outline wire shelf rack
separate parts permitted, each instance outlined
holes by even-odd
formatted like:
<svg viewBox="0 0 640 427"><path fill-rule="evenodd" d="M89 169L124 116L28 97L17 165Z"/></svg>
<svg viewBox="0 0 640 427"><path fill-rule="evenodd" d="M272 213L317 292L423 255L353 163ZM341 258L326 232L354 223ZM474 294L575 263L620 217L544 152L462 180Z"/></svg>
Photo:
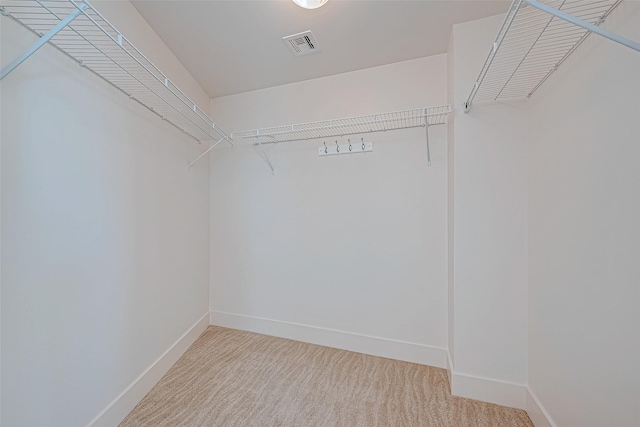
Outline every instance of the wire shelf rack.
<svg viewBox="0 0 640 427"><path fill-rule="evenodd" d="M586 38L592 31L596 29L622 0L547 0L541 1L513 0L503 23L466 104L468 110L472 102L493 101L501 99L530 97ZM599 33L608 33L605 29Z"/></svg>
<svg viewBox="0 0 640 427"><path fill-rule="evenodd" d="M348 135L361 134L435 125L445 124L447 115L451 112L451 106L441 106L362 116L291 125L287 125L258 129L232 132L231 138L251 139L258 143L262 144L344 136Z"/></svg>
<svg viewBox="0 0 640 427"><path fill-rule="evenodd" d="M65 54L159 116L198 141L221 140L231 141L229 136L215 124L213 120L191 100L165 75L94 8L87 1L61 0L0 0L0 12L16 21L30 30L43 40L47 40ZM29 52L14 66L17 66L40 46ZM6 76L14 67L7 71L3 70L2 77Z"/></svg>

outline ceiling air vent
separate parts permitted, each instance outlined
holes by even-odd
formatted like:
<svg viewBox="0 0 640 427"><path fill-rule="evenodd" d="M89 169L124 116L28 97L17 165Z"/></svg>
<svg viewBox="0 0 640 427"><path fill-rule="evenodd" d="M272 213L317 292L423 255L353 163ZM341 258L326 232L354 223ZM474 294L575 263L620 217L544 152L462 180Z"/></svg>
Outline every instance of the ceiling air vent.
<svg viewBox="0 0 640 427"><path fill-rule="evenodd" d="M319 50L314 36L311 31L306 31L304 32L284 37L283 36L283 41L296 56L304 55L316 52Z"/></svg>

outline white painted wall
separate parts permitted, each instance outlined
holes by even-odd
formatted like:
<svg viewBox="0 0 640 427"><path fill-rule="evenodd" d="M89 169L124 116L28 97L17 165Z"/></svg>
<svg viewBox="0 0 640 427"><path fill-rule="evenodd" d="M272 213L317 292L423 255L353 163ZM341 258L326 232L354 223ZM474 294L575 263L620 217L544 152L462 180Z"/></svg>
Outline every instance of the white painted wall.
<svg viewBox="0 0 640 427"><path fill-rule="evenodd" d="M2 81L1 106L2 303L2 426L79 426L88 424L208 311L209 233L209 174L206 162L189 171L186 164L202 147L48 45ZM128 2L105 2L101 10L135 43L141 46L159 66L170 65L167 73L205 108L209 100ZM35 37L6 18L2 19L2 65L21 53Z"/></svg>
<svg viewBox="0 0 640 427"><path fill-rule="evenodd" d="M556 426L640 426L640 371L637 364L640 359L640 225L640 200L638 196L640 145L640 54L592 34L588 40L541 88L530 100L529 153L529 386ZM625 1L608 19L604 26L635 40L640 40L640 2Z"/></svg>
<svg viewBox="0 0 640 427"><path fill-rule="evenodd" d="M524 408L527 376L527 331L526 158L526 110L523 102L476 105L470 114L464 114L462 105L466 100L502 21L502 15L453 26L450 54L453 71L452 95L454 107L453 130L456 144L450 146L450 177L453 181L453 196L449 216L453 221L453 262L452 293L453 319L449 323L453 337L453 368L452 388L453 394Z"/></svg>
<svg viewBox="0 0 640 427"><path fill-rule="evenodd" d="M427 352L436 358L414 358L407 353L393 356L445 366L446 333L447 215L446 208L446 126L430 128L433 167L427 168L424 128L369 135L365 139L374 141L374 153L362 155L319 157L317 151L322 139L265 146L277 171L274 176L254 146L240 142L236 148L217 150L211 164L211 264L211 305L213 322L340 347L390 356L398 341L413 343L407 352ZM430 57L211 100L212 112L222 125L235 130L361 115L446 104L446 55ZM373 350L363 336L380 337L375 341L383 350Z"/></svg>

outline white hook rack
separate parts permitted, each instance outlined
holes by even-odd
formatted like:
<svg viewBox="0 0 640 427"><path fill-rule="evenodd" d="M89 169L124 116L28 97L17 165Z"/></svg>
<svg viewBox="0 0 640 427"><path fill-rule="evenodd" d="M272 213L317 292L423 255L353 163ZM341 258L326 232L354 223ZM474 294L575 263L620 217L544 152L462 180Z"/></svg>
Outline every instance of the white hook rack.
<svg viewBox="0 0 640 427"><path fill-rule="evenodd" d="M233 145L232 139L221 129L163 73L86 0L0 0L0 12L33 32L39 39L29 49L0 71L0 80L7 76L41 47L48 42L89 70L186 134L198 141L217 141L214 146L223 140ZM190 166L203 156L201 154ZM211 146L203 155L210 151Z"/></svg>
<svg viewBox="0 0 640 427"><path fill-rule="evenodd" d="M514 0L511 5L484 64L465 104L465 112L469 111L473 102L492 101L500 99L530 97L592 32L640 52L640 43L625 38L615 33L598 27L623 0L525 0L524 0Z"/></svg>
<svg viewBox="0 0 640 427"><path fill-rule="evenodd" d="M319 156L343 155L350 154L355 154L369 152L373 152L373 142L364 142L363 140L360 142L341 144L331 144L327 145L326 143L319 147L318 152Z"/></svg>

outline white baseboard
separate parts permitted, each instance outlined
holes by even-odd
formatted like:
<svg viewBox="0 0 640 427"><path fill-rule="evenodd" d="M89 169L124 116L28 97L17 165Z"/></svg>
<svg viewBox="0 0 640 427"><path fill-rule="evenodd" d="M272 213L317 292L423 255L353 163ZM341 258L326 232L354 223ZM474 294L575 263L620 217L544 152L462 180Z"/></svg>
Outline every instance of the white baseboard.
<svg viewBox="0 0 640 427"><path fill-rule="evenodd" d="M99 414L88 425L92 427L113 427L118 425L150 390L158 382L180 357L206 329L209 325L209 313L206 313L148 368Z"/></svg>
<svg viewBox="0 0 640 427"><path fill-rule="evenodd" d="M335 348L388 358L443 368L446 368L446 349L415 343L395 340L343 331L330 329L307 325L211 310L211 325L215 325L242 330Z"/></svg>
<svg viewBox="0 0 640 427"><path fill-rule="evenodd" d="M451 391L452 395L462 397L473 399L505 406L520 409L526 409L526 386L509 382L460 373L454 371L452 374Z"/></svg>
<svg viewBox="0 0 640 427"><path fill-rule="evenodd" d="M526 393L527 389L525 385L519 384L457 372L456 373L452 359L447 351L451 392L453 396L468 398L519 409L526 409L526 404L527 398Z"/></svg>
<svg viewBox="0 0 640 427"><path fill-rule="evenodd" d="M548 413L542 405L537 397L531 389L527 386L526 410L533 423L537 427L556 427L556 425L551 418Z"/></svg>

